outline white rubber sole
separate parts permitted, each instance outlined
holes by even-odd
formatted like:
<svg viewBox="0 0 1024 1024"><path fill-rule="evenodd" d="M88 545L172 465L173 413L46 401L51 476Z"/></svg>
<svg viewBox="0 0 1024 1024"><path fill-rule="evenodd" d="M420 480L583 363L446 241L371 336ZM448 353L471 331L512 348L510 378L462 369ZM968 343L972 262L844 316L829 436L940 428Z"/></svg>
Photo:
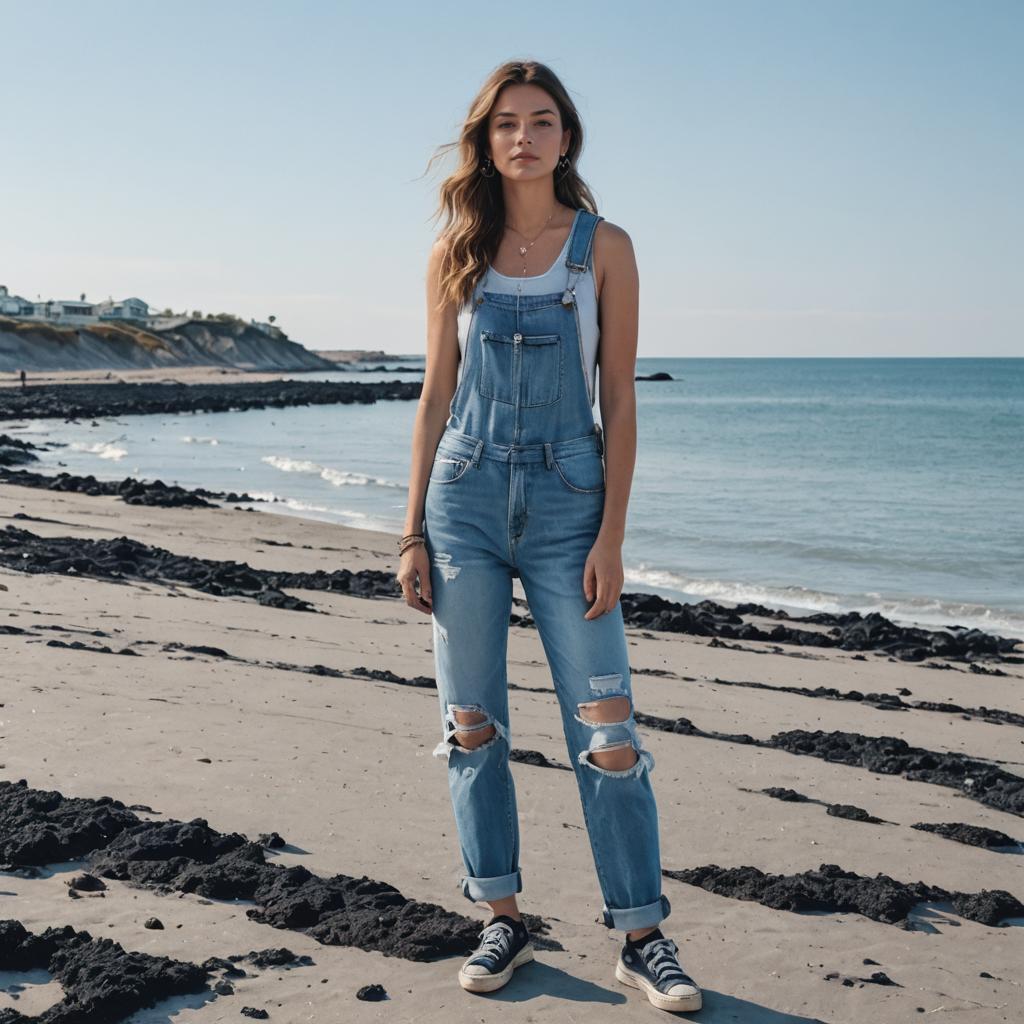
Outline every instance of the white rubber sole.
<svg viewBox="0 0 1024 1024"><path fill-rule="evenodd" d="M634 972L624 964L621 959L617 963L615 973L618 980L625 984L639 989L645 992L649 1001L658 1008L670 1011L683 1012L696 1011L702 1009L702 995L699 989L694 994L677 996L670 996L657 990L643 977Z"/></svg>
<svg viewBox="0 0 1024 1024"><path fill-rule="evenodd" d="M502 987L510 980L515 969L525 963L534 960L534 948L531 942L527 942L503 971L495 974L471 975L465 974L460 967L459 980L460 984L465 990L473 992L490 992Z"/></svg>

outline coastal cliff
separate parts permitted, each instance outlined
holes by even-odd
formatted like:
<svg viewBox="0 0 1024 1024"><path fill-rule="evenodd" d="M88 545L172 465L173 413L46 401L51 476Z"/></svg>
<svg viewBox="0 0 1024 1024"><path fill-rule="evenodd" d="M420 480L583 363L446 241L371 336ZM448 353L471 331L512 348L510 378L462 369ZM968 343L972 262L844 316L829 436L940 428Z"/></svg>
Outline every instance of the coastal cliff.
<svg viewBox="0 0 1024 1024"><path fill-rule="evenodd" d="M210 365L256 370L333 370L334 364L290 340L280 330L273 336L239 319L188 319L167 328L144 327L136 323L101 323L78 326L63 326L38 321L0 316L0 372L72 370L165 368Z"/></svg>

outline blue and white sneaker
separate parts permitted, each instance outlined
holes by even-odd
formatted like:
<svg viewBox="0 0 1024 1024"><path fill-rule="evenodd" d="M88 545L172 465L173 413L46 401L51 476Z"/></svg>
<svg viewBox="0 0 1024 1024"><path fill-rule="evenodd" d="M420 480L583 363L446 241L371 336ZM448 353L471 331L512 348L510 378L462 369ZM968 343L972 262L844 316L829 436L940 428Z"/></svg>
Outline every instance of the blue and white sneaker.
<svg viewBox="0 0 1024 1024"><path fill-rule="evenodd" d="M642 940L638 946L626 941L621 949L615 973L619 981L645 992L649 1001L658 1008L670 1011L696 1011L702 1009L702 994L698 985L682 968L677 958L678 948L674 941L661 935L660 930L646 943Z"/></svg>
<svg viewBox="0 0 1024 1024"><path fill-rule="evenodd" d="M534 959L534 948L526 925L520 920L516 920L507 915L497 915L478 933L481 941L474 953L463 963L459 973L459 982L464 989L474 992L489 992L501 988L510 980L515 969L519 966Z"/></svg>

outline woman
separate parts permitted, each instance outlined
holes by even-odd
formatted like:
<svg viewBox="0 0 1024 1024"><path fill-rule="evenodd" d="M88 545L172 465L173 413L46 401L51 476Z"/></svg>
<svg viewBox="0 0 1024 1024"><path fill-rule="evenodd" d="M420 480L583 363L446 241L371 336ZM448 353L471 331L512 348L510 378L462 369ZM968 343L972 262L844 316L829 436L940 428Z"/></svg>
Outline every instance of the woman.
<svg viewBox="0 0 1024 1024"><path fill-rule="evenodd" d="M574 167L583 143L580 119L565 89L550 69L536 62L507 62L491 73L472 105L458 141L462 165L440 187L448 224L432 248L427 271L428 331L426 370L413 436L408 509L398 577L409 605L431 615L443 737L434 753L447 761L451 797L466 872L460 886L468 900L487 902L493 914L458 977L464 988L476 992L500 989L534 952L514 895L522 890L515 791L511 772L506 660L513 577L520 578L551 669L604 903L604 924L627 932L615 970L621 982L643 989L654 1006L670 1010L699 1010L702 993L677 961L677 945L657 928L671 908L662 892L657 811L649 774L655 763L636 731L620 595L623 582L621 552L636 444L634 379L638 296L637 272L629 235L594 213L595 201ZM595 366L600 364L601 428L593 418Z"/></svg>

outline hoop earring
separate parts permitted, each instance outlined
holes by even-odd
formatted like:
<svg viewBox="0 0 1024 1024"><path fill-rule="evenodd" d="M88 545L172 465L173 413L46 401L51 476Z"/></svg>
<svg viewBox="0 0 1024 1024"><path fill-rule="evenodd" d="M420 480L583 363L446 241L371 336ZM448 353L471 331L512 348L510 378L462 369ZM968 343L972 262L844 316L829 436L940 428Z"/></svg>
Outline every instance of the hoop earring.
<svg viewBox="0 0 1024 1024"><path fill-rule="evenodd" d="M495 170L494 164L490 157L486 157L485 159L478 169L481 175L488 178L494 176Z"/></svg>

